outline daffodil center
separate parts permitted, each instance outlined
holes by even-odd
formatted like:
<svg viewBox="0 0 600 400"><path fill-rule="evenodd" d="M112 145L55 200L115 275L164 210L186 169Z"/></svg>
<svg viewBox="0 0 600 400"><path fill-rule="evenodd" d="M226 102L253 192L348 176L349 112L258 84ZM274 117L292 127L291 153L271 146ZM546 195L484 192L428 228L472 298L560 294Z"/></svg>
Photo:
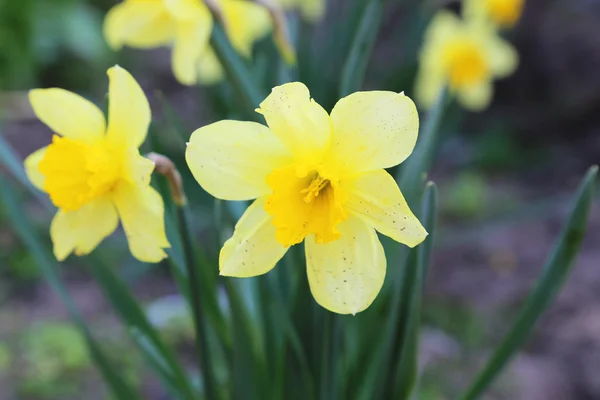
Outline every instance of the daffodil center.
<svg viewBox="0 0 600 400"><path fill-rule="evenodd" d="M486 9L492 20L497 24L503 26L511 26L516 23L520 16L523 3L523 0L485 0Z"/></svg>
<svg viewBox="0 0 600 400"><path fill-rule="evenodd" d="M448 72L449 79L449 83L452 88L458 88L472 85L482 81L490 74L489 66L482 48L472 41L465 38L460 38L448 44L445 50L443 61Z"/></svg>
<svg viewBox="0 0 600 400"><path fill-rule="evenodd" d="M306 203L312 203L319 195L321 191L327 188L329 184L329 180L322 177L317 174L313 178L311 184L306 188L301 190L300 193L305 195L303 199Z"/></svg>
<svg viewBox="0 0 600 400"><path fill-rule="evenodd" d="M119 180L121 173L121 164L109 145L102 140L92 144L83 141L54 136L52 143L48 147L44 156L39 165L39 170L44 176L44 189L49 195L55 206L61 209L69 211L77 210L85 204L110 192Z"/></svg>
<svg viewBox="0 0 600 400"><path fill-rule="evenodd" d="M273 218L273 224L276 228L276 238L282 245L288 246L300 243L308 234L314 234L317 243L328 243L341 237L336 226L348 217L343 207L345 195L334 177L325 175L316 170L305 173L295 165L287 167L273 171L267 178L267 182L273 191L265 205L265 209Z"/></svg>

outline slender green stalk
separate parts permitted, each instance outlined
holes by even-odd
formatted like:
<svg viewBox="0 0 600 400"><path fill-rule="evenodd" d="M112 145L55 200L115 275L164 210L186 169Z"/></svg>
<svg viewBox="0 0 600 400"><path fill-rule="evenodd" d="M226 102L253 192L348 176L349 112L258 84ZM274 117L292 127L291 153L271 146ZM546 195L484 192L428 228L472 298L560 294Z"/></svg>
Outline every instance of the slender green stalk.
<svg viewBox="0 0 600 400"><path fill-rule="evenodd" d="M179 221L179 227L184 249L185 263L189 278L191 303L196 336L197 355L200 371L203 377L206 398L209 400L218 399L217 384L214 373L210 347L208 345L207 327L206 327L201 295L199 292L200 284L198 275L195 260L187 213L188 213L187 206L185 204L177 206L177 214Z"/></svg>
<svg viewBox="0 0 600 400"><path fill-rule="evenodd" d="M383 12L384 0L371 0L364 11L363 15L355 35L353 41L349 54L342 71L340 87L339 93L342 98L360 89L362 84L379 29L381 23Z"/></svg>
<svg viewBox="0 0 600 400"><path fill-rule="evenodd" d="M588 217L594 197L594 185L598 169L596 165L588 170L574 198L573 207L561 236L558 240L544 268L542 273L511 328L484 368L478 375L461 399L466 400L474 400L480 397L528 338L541 315L549 307L568 277L584 238Z"/></svg>
<svg viewBox="0 0 600 400"><path fill-rule="evenodd" d="M431 166L438 141L439 129L446 106L448 91L445 87L441 92L435 104L427 115L419 136L419 139L413 153L399 169L396 178L403 193L409 205L415 207L421 195L424 178L423 174L427 172Z"/></svg>
<svg viewBox="0 0 600 400"><path fill-rule="evenodd" d="M320 384L320 400L330 400L333 373L332 375L332 343L331 339L333 330L333 324L334 314L328 311L325 311L323 321L323 331L321 355L322 357Z"/></svg>
<svg viewBox="0 0 600 400"><path fill-rule="evenodd" d="M211 37L210 43L216 54L227 75L228 80L234 88L242 101L249 116L257 120L257 115L253 112L267 95L260 87L256 85L256 80L249 70L246 64L236 52L229 41L223 28L219 23L215 23Z"/></svg>

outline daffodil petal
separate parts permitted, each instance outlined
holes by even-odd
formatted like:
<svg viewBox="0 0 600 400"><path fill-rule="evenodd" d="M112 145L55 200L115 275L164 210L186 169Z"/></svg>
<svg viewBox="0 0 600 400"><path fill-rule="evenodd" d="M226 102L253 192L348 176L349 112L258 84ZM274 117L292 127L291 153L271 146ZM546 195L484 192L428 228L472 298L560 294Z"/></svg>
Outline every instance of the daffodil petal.
<svg viewBox="0 0 600 400"><path fill-rule="evenodd" d="M492 71L495 77L502 78L509 76L515 71L518 65L519 59L518 53L512 45L508 42L495 34L494 34L486 49L488 53L489 60Z"/></svg>
<svg viewBox="0 0 600 400"><path fill-rule="evenodd" d="M266 176L275 169L290 163L292 159L288 151L266 126L257 123L223 120L198 129L192 135L186 151L186 161L195 178L204 189L215 197L227 200L243 200L254 199L271 191L266 181Z"/></svg>
<svg viewBox="0 0 600 400"><path fill-rule="evenodd" d="M263 7L257 4L243 0L226 0L221 3L222 7L225 25L227 34L234 48L239 52L246 57L250 57L253 43L270 32L272 25L268 11Z"/></svg>
<svg viewBox="0 0 600 400"><path fill-rule="evenodd" d="M326 244L315 244L314 234L306 237L306 249L307 273L311 291L316 301L322 306L330 311L342 314L355 314L364 310L374 301L384 282L386 269L386 260L383 248L374 229L357 217L351 216L339 225L339 230L342 234L340 239Z"/></svg>
<svg viewBox="0 0 600 400"><path fill-rule="evenodd" d="M100 138L104 135L106 128L105 119L103 114L98 107L89 101L78 95L63 89L55 88L48 89L34 89L29 92L29 99L36 116L54 132L60 135L74 139L90 141Z"/></svg>
<svg viewBox="0 0 600 400"><path fill-rule="evenodd" d="M265 197L255 200L245 212L237 223L232 237L226 241L220 253L220 274L225 276L240 277L249 277L261 275L271 270L288 250L276 240L275 227L271 222L272 217L264 210Z"/></svg>
<svg viewBox="0 0 600 400"><path fill-rule="evenodd" d="M419 105L420 106L427 110L431 108L439 97L447 81L444 70L438 66L430 66L422 65L418 73L415 83L415 97Z"/></svg>
<svg viewBox="0 0 600 400"><path fill-rule="evenodd" d="M109 119L107 135L112 140L137 148L144 142L151 120L151 110L147 99L143 91L137 82L128 71L118 66L114 66L108 70L109 82Z"/></svg>
<svg viewBox="0 0 600 400"><path fill-rule="evenodd" d="M38 189L43 191L43 187L45 178L39 170L39 163L43 158L48 147L44 147L34 152L27 157L24 162L24 167L27 175L31 183Z"/></svg>
<svg viewBox="0 0 600 400"><path fill-rule="evenodd" d="M326 0L304 0L299 3L302 15L306 20L312 23L316 23L324 16L326 9Z"/></svg>
<svg viewBox="0 0 600 400"><path fill-rule="evenodd" d="M211 16L207 9L203 7L196 13L196 17L192 19L180 21L177 28L177 34L172 55L172 66L175 77L181 83L187 85L193 85L197 83L198 79L198 64L203 54L207 49L210 34L212 30L213 21Z"/></svg>
<svg viewBox="0 0 600 400"><path fill-rule="evenodd" d="M274 88L271 93L260 105L259 113L263 114L269 126L273 132L287 147L292 153L298 162L307 165L314 165L320 162L324 153L330 145L333 131L333 127L328 114L320 105L310 98L309 90L305 85L299 82L292 82Z"/></svg>
<svg viewBox="0 0 600 400"><path fill-rule="evenodd" d="M420 244L427 236L425 229L411 211L392 176L384 170L379 170L358 175L344 184L344 189L348 194L346 209L355 215L360 217L368 224L381 233L393 239L410 247Z"/></svg>
<svg viewBox="0 0 600 400"><path fill-rule="evenodd" d="M331 114L331 119L335 127L334 142L332 154L339 164L338 168L342 171L353 173L391 167L402 162L412 153L417 139L419 123L418 113L412 100L403 94L379 91L357 92L342 99L336 104Z"/></svg>
<svg viewBox="0 0 600 400"><path fill-rule="evenodd" d="M52 240L54 249L54 253L58 261L62 261L68 257L73 251L79 256L88 254L96 248L102 240L114 232L118 225L118 215L113 204L108 197L102 197L88 203L75 211L67 211L59 210L52 221L50 228L50 233Z"/></svg>
<svg viewBox="0 0 600 400"><path fill-rule="evenodd" d="M124 1L110 9L105 18L104 27L104 35L110 47L118 50L124 45L140 48L149 48L156 47L168 44L174 38L175 32L175 22L167 10L162 1L142 0L144 1Z"/></svg>
<svg viewBox="0 0 600 400"><path fill-rule="evenodd" d="M480 111L488 107L492 99L493 89L492 83L488 81L484 81L479 83L465 87L460 88L457 92L457 96L458 100L462 106L471 111Z"/></svg>
<svg viewBox="0 0 600 400"><path fill-rule="evenodd" d="M158 262L166 257L165 249L170 247L165 231L164 212L164 206L162 198L152 187L135 185L123 182L113 191L112 198L122 222L132 255L140 261L153 263Z"/></svg>
<svg viewBox="0 0 600 400"><path fill-rule="evenodd" d="M215 84L223 80L224 76L224 72L223 68L218 59L213 49L209 46L207 46L206 50L201 56L198 63L198 83L205 85L210 85Z"/></svg>

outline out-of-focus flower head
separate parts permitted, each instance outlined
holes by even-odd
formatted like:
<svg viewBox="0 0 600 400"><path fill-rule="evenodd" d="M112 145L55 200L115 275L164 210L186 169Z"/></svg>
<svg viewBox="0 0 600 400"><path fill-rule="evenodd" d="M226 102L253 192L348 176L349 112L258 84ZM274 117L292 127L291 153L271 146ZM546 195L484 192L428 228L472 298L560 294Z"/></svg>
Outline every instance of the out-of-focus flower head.
<svg viewBox="0 0 600 400"><path fill-rule="evenodd" d="M462 106L473 111L478 111L486 108L492 99L494 79L505 77L513 73L518 64L518 54L512 45L499 36L493 26L474 20L462 20L452 13L444 10L437 13L432 20L425 34L423 46L420 55L420 67L416 83L416 98L426 109L432 106L445 86L455 95Z"/></svg>
<svg viewBox="0 0 600 400"><path fill-rule="evenodd" d="M31 154L25 161L25 168L29 178L36 187L47 193L58 210L51 224L50 231L56 257L60 262L73 252L77 255L87 255L98 246L101 241L116 230L120 219L127 237L130 251L137 259L147 262L157 262L167 256L164 249L169 247L164 224L164 205L161 197L150 185L150 176L154 169L154 163L140 155L138 149L145 139L151 119L150 107L142 89L131 75L122 68L116 66L108 70L109 81L109 118L107 124L103 113L94 104L71 92L57 88L32 90L28 96L36 116L55 133L51 144Z"/></svg>
<svg viewBox="0 0 600 400"><path fill-rule="evenodd" d="M465 18L470 19L476 19L480 20L484 23L491 23L501 28L511 28L517 23L521 16L524 4L524 0L465 0L463 5Z"/></svg>
<svg viewBox="0 0 600 400"><path fill-rule="evenodd" d="M126 0L111 9L105 18L104 33L107 41L112 48L117 50L125 45L136 48L151 48L169 45L173 45L172 66L175 77L183 84L192 85L197 83L212 84L223 79L223 70L214 52L209 44L209 40L213 25L213 17L207 5L201 0ZM228 37L235 49L245 57L250 57L253 43L270 32L272 24L267 11L262 7L249 1L239 0L221 0L215 3L219 7Z"/></svg>
<svg viewBox="0 0 600 400"><path fill-rule="evenodd" d="M192 133L186 153L186 160L194 176L203 188L215 197L226 200L255 200L238 222L232 237L225 243L220 253L220 271L223 276L248 277L264 274L273 268L291 246L305 241L308 280L314 299L324 307L337 313L354 314L365 309L373 302L383 285L386 269L386 257L375 230L413 248L424 240L428 234L409 208L395 181L384 169L400 164L412 153L418 134L418 113L412 100L403 94L383 91L358 92L341 99L335 106L330 115L312 99L306 85L296 82L276 87L262 103L257 111L265 117L268 127L258 123L225 120L201 128Z"/></svg>

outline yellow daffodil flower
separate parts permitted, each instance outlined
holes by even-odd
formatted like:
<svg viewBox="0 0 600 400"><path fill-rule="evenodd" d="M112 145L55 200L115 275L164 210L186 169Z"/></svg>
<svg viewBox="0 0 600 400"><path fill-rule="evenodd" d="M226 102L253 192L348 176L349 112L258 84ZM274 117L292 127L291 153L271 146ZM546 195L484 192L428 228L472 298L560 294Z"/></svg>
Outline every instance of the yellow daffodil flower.
<svg viewBox="0 0 600 400"><path fill-rule="evenodd" d="M450 92L456 95L462 106L469 110L478 111L487 107L492 99L493 79L505 77L513 73L518 63L518 55L513 46L497 35L493 28L479 23L465 23L449 11L441 11L434 17L427 30L420 56L420 69L416 83L416 97L426 109L433 105L445 85L449 87Z"/></svg>
<svg viewBox="0 0 600 400"><path fill-rule="evenodd" d="M258 123L225 120L198 129L192 135L186 151L186 161L195 178L203 188L215 197L226 200L255 200L237 223L233 235L224 245L220 253L220 273L225 276L248 277L264 274L273 268L291 246L305 241L308 278L313 295L319 304L332 311L344 314L361 312L372 303L383 285L386 269L386 259L377 231L411 247L422 243L427 233L409 208L394 179L383 169L398 165L411 154L417 139L419 120L414 103L404 94L383 91L357 92L340 100L330 115L310 97L308 89L298 82L275 87L257 111L265 117L268 127Z"/></svg>
<svg viewBox="0 0 600 400"><path fill-rule="evenodd" d="M479 19L484 23L490 22L501 28L511 28L517 23L521 16L524 4L524 0L465 0L464 7L464 14L466 19Z"/></svg>
<svg viewBox="0 0 600 400"><path fill-rule="evenodd" d="M315 23L322 19L325 14L326 8L326 0L274 0L275 3L279 4L282 8L287 9L291 9L298 8L303 18L311 23Z"/></svg>
<svg viewBox="0 0 600 400"><path fill-rule="evenodd" d="M25 167L30 180L38 188L47 193L55 206L59 209L51 224L50 231L56 257L60 262L73 252L78 255L88 254L106 237L116 230L120 218L127 238L131 252L137 259L147 262L158 262L166 256L164 249L169 247L164 225L164 208L162 198L150 185L150 177L155 164L140 155L138 149L145 139L151 119L150 107L142 89L131 75L122 68L116 66L108 70L109 82L109 119L106 125L104 114L94 104L71 92L56 88L31 90L29 94L30 103L37 117L55 133L51 144L31 154L25 161Z"/></svg>
<svg viewBox="0 0 600 400"><path fill-rule="evenodd" d="M136 48L151 48L169 45L173 45L172 66L175 77L183 84L192 85L197 83L212 84L223 79L223 70L209 43L214 19L205 3L200 0L126 0L111 9L106 17L104 25L104 34L108 43L116 51L125 45ZM227 35L235 49L245 57L250 57L253 43L271 31L271 21L266 10L252 2L241 0L220 0L220 5Z"/></svg>

